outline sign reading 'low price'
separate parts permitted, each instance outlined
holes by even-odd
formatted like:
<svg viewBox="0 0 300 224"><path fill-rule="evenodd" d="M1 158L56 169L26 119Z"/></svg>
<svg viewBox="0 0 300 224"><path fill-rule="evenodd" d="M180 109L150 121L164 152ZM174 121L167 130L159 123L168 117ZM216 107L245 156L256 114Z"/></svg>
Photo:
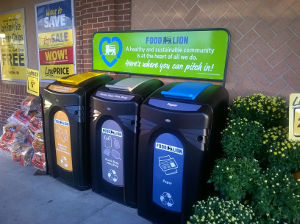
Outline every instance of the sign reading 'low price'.
<svg viewBox="0 0 300 224"><path fill-rule="evenodd" d="M97 70L139 74L166 76L186 78L205 79L209 80L224 81L225 77L227 60L228 48L230 40L230 36L227 30L223 29L213 29L209 30L195 30L173 31L152 31L142 32L136 31L116 33L95 33L93 40L93 69Z"/></svg>

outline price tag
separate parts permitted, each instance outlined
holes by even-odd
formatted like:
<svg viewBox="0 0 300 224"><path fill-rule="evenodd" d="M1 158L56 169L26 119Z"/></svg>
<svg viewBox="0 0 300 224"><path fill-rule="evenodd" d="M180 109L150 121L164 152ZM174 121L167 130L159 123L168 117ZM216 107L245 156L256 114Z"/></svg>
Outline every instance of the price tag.
<svg viewBox="0 0 300 224"><path fill-rule="evenodd" d="M39 71L31 69L27 69L27 92L34 95L39 96Z"/></svg>

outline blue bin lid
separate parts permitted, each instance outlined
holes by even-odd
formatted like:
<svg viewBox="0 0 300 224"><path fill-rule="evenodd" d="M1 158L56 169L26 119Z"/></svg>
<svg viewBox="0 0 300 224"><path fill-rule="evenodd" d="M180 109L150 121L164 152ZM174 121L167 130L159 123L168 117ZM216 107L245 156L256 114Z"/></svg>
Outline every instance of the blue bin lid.
<svg viewBox="0 0 300 224"><path fill-rule="evenodd" d="M198 95L204 90L210 86L214 84L210 83L194 82L193 82L184 82L178 84L167 91L162 91L161 94L166 97L178 99L193 100L195 100Z"/></svg>

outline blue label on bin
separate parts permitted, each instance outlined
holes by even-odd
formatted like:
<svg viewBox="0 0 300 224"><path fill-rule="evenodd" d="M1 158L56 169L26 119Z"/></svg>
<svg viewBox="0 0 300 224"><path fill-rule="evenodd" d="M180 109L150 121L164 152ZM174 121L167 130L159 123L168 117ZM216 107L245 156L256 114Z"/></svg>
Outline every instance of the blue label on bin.
<svg viewBox="0 0 300 224"><path fill-rule="evenodd" d="M184 150L183 146L181 142L175 135L168 133L160 134L155 141L154 146L153 174L153 202L165 209L175 212L181 212L182 194L182 181L183 177L184 157Z"/></svg>
<svg viewBox="0 0 300 224"><path fill-rule="evenodd" d="M103 179L112 184L118 186L122 187L124 185L123 162L123 133L121 128L115 121L111 120L106 120L103 124L101 128L101 139L102 171L102 175Z"/></svg>

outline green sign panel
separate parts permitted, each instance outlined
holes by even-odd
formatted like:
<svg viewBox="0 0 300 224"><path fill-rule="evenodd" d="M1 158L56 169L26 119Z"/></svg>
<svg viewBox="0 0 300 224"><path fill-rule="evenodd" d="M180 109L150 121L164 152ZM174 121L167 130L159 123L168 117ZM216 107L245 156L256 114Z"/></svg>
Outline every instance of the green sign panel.
<svg viewBox="0 0 300 224"><path fill-rule="evenodd" d="M93 40L93 69L98 70L127 73L166 76L173 77L187 78L204 79L222 81L225 79L228 49L230 38L229 32L224 29L212 29L210 30L158 31L148 31L144 32L136 31L113 33L108 32L104 33L95 33Z"/></svg>

